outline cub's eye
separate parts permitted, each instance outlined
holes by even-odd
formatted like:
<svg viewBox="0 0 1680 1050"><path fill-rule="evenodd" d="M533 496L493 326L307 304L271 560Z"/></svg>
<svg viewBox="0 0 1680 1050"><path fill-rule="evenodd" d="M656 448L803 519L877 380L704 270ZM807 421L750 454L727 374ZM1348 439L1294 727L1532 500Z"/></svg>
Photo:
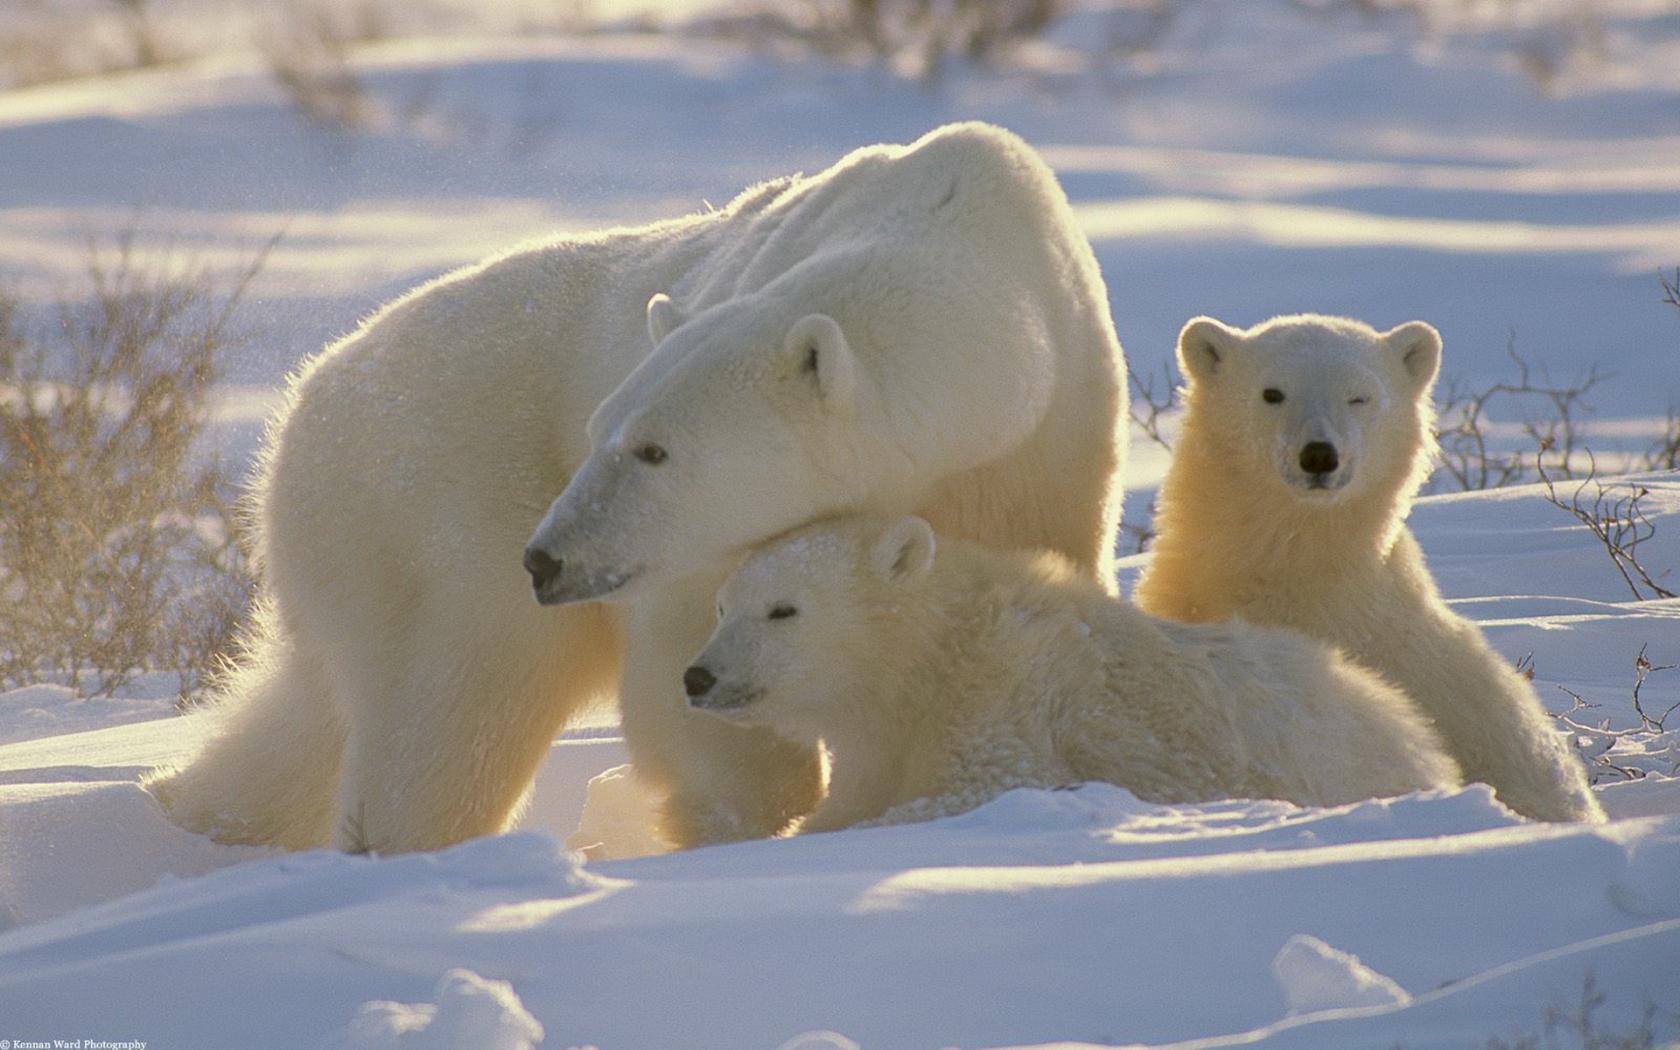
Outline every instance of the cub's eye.
<svg viewBox="0 0 1680 1050"><path fill-rule="evenodd" d="M657 465L663 463L668 457L668 453L662 446L652 443L646 443L636 448L633 454L637 460L650 465Z"/></svg>
<svg viewBox="0 0 1680 1050"><path fill-rule="evenodd" d="M1364 396L1357 396L1349 400L1347 404L1355 406L1364 405L1368 403L1369 399Z"/></svg>
<svg viewBox="0 0 1680 1050"><path fill-rule="evenodd" d="M789 604L782 603L774 606L769 610L767 618L771 620L780 620L790 618L796 616L798 612L797 608Z"/></svg>
<svg viewBox="0 0 1680 1050"><path fill-rule="evenodd" d="M1279 404L1285 400L1285 395L1279 388L1265 388L1262 392L1262 399L1269 404Z"/></svg>

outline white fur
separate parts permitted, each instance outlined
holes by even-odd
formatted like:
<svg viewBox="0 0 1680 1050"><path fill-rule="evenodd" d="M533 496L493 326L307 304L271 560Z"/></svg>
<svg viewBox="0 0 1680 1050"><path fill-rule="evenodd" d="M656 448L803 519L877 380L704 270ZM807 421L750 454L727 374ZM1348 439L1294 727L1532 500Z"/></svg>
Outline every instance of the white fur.
<svg viewBox="0 0 1680 1050"><path fill-rule="evenodd" d="M1095 262L1050 172L1018 138L984 125L956 125L907 146L867 147L817 176L765 183L716 213L530 247L445 277L397 302L307 366L275 431L254 499L268 611L213 714L220 726L199 756L146 782L179 824L230 841L406 850L436 846L505 827L553 735L590 696L617 688L634 766L666 798L662 833L678 846L774 833L816 802L821 774L814 750L686 712L677 683L684 661L712 628L712 594L740 549L824 511L877 504L921 508L945 531L1001 547L1052 547L1094 579L1108 577L1124 450L1122 362ZM566 566L553 598L582 598L637 577L608 603L540 609L520 561L528 538ZM656 468L633 458L639 444L658 439L670 456Z"/></svg>
<svg viewBox="0 0 1680 1050"><path fill-rule="evenodd" d="M1532 688L1489 647L1477 628L1447 608L1404 520L1433 453L1431 390L1442 348L1435 329L1416 321L1382 334L1357 321L1317 316L1280 317L1244 332L1202 317L1187 324L1178 349L1187 382L1185 427L1160 494L1153 559L1137 587L1136 600L1150 613L1195 623L1235 617L1294 628L1334 644L1406 691L1431 718L1468 778L1490 784L1506 805L1532 818L1551 820L1603 819L1580 764L1551 724ZM1341 463L1321 488L1313 488L1299 461L1305 441L1335 443ZM1284 401L1269 405L1261 395L1268 387L1284 394Z"/></svg>
<svg viewBox="0 0 1680 1050"><path fill-rule="evenodd" d="M808 831L960 811L1013 787L1110 780L1151 801L1181 802L1240 796L1325 805L1457 784L1457 769L1408 699L1324 645L1292 632L1243 624L1189 625L1155 619L1116 597L1054 555L995 552L963 541L939 540L922 520L852 516L802 529L756 552L720 590L721 622L694 664L716 678L691 704L739 724L765 727L795 740L826 743L833 762L828 796L801 826Z"/></svg>

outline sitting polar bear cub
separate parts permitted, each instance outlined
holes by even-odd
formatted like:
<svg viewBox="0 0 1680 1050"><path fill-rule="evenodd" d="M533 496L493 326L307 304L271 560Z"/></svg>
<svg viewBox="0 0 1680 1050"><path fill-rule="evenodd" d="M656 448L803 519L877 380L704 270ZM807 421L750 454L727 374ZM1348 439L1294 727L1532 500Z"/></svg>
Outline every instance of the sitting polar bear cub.
<svg viewBox="0 0 1680 1050"><path fill-rule="evenodd" d="M1433 327L1416 321L1382 334L1355 320L1292 315L1241 332L1208 318L1193 319L1182 332L1178 352L1188 384L1183 432L1161 491L1153 560L1136 589L1136 602L1149 613L1194 623L1232 618L1289 627L1337 646L1405 691L1430 717L1469 780L1488 783L1509 808L1540 820L1602 820L1582 767L1548 719L1535 691L1489 647L1477 627L1448 610L1404 520L1433 454L1431 387L1440 363L1441 341Z"/></svg>
<svg viewBox="0 0 1680 1050"><path fill-rule="evenodd" d="M801 826L809 832L961 812L1011 788L1105 779L1149 801L1182 802L1239 796L1324 805L1458 784L1458 770L1407 698L1320 644L1291 632L1242 624L1190 625L1158 620L1113 597L1058 555L993 552L964 541L943 540L936 560L934 533L923 519L856 516L810 526L760 549L729 578L719 592L719 625L683 678L691 706L801 742L825 742L832 758L828 796Z"/></svg>

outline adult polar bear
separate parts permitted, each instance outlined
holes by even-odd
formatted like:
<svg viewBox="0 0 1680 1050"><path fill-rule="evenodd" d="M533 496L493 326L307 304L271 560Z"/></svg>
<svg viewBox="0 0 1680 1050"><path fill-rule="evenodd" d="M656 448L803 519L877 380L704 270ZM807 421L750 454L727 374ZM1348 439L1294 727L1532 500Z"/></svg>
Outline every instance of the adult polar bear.
<svg viewBox="0 0 1680 1050"><path fill-rule="evenodd" d="M215 721L198 755L145 781L178 824L227 841L399 851L432 848L505 827L555 734L588 698L618 686L627 745L639 774L666 796L661 831L676 846L772 834L816 803L821 779L816 751L688 711L679 685L685 663L711 633L713 594L742 549L814 517L845 509L919 513L943 531L998 548L1050 547L1108 585L1125 447L1123 366L1097 265L1052 174L1023 142L1001 129L968 123L939 129L911 145L862 148L814 178L789 177L748 190L720 212L524 249L450 275L403 298L311 363L296 381L254 489L264 600L248 652L205 717ZM574 508L611 503L597 530L563 530L552 512L527 559L552 600L598 597L639 569L613 602L540 609L519 562L533 525L563 488Z"/></svg>

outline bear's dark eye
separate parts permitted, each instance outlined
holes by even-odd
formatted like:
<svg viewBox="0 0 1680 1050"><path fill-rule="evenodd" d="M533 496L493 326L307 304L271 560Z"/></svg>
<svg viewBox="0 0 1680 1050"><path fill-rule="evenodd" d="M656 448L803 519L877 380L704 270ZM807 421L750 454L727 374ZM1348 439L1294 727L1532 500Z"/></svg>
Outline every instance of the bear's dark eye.
<svg viewBox="0 0 1680 1050"><path fill-rule="evenodd" d="M778 620L790 618L796 616L798 612L797 608L791 604L782 603L772 606L768 613L767 618L771 620Z"/></svg>
<svg viewBox="0 0 1680 1050"><path fill-rule="evenodd" d="M1285 395L1279 388L1268 388L1262 390L1262 397L1265 402L1269 404L1279 404L1285 400Z"/></svg>
<svg viewBox="0 0 1680 1050"><path fill-rule="evenodd" d="M652 443L646 443L636 448L633 454L637 460L650 465L657 465L663 463L668 457L668 453L662 446Z"/></svg>
<svg viewBox="0 0 1680 1050"><path fill-rule="evenodd" d="M1350 399L1348 403L1350 405L1358 406L1367 404L1369 399L1364 396L1357 396Z"/></svg>

